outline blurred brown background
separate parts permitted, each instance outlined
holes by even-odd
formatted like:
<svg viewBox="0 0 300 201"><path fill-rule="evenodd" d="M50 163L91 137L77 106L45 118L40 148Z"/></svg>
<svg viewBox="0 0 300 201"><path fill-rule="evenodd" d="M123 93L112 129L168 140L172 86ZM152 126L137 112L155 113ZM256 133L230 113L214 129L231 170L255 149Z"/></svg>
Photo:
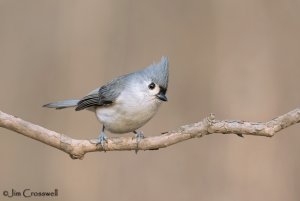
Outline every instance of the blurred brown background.
<svg viewBox="0 0 300 201"><path fill-rule="evenodd" d="M168 56L170 61L170 80L168 93L169 101L162 106L155 118L142 128L146 135L157 135L161 132L177 128L181 125L201 120L211 112L215 113L218 119L238 119L254 121L266 121L299 106L300 98L299 88L300 66L300 2L296 0L230 0L226 1L206 0L154 0L150 1L114 0L50 0L46 1L32 0L0 0L0 110L76 138L86 139L97 137L100 127L93 113L85 111L76 113L73 109L58 111L42 108L43 103L70 98L80 98L91 90L117 76L140 69L160 59L162 55ZM86 155L84 160L72 160L65 153L0 127L0 200L13 200L3 196L2 191L14 189L20 191L28 187L35 191L50 191L57 188L60 196L54 200L165 200L180 201L184 200L229 201L238 200L287 201L300 199L300 157L300 126L296 125L283 131L273 138L247 136L243 139L233 135L212 135L199 139L190 140L158 151L128 152L91 153Z"/></svg>

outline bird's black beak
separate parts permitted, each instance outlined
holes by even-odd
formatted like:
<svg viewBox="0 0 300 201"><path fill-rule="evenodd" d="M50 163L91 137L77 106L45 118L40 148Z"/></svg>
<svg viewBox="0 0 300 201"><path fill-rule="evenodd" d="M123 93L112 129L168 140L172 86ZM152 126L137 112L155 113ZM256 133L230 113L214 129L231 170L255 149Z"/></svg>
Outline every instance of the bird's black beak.
<svg viewBox="0 0 300 201"><path fill-rule="evenodd" d="M163 101L167 101L168 100L165 94L165 91L161 90L156 96L159 100Z"/></svg>

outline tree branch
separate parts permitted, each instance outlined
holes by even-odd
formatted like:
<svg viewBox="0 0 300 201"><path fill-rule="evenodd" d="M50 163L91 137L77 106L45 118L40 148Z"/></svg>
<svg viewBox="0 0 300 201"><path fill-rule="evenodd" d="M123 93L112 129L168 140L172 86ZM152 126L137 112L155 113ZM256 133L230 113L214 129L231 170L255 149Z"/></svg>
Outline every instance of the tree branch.
<svg viewBox="0 0 300 201"><path fill-rule="evenodd" d="M176 130L167 132L159 136L147 137L141 140L137 146L136 138L128 137L119 137L109 138L103 147L100 145L95 144L96 139L88 140L83 140L73 139L63 134L55 132L13 116L0 111L0 127L2 127L19 133L23 135L39 141L63 151L69 154L74 159L83 159L84 155L89 152L104 151L140 150L154 150L167 147L172 145L192 138L196 138L215 133L224 134L236 134L240 136L245 135L272 137L276 133L285 128L300 122L300 107L294 110L264 123L260 122L251 122L236 120L216 120L213 114L199 122L192 124L182 126Z"/></svg>

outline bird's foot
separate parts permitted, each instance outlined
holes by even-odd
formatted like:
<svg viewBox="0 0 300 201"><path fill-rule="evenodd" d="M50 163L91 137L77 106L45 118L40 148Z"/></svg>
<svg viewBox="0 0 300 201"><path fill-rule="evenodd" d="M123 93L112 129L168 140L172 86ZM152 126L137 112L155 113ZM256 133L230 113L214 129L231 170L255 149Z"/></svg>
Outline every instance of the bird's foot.
<svg viewBox="0 0 300 201"><path fill-rule="evenodd" d="M108 142L108 138L103 131L102 131L98 137L98 139L97 144L101 144L101 145L104 150L104 143L106 142L107 143Z"/></svg>
<svg viewBox="0 0 300 201"><path fill-rule="evenodd" d="M134 131L135 136L137 144L137 148L136 148L135 152L137 155L138 150L138 146L141 140L144 139L144 135L142 131Z"/></svg>
<svg viewBox="0 0 300 201"><path fill-rule="evenodd" d="M142 131L135 131L134 134L135 132L135 137L137 141L138 144L143 138L144 140L144 135Z"/></svg>

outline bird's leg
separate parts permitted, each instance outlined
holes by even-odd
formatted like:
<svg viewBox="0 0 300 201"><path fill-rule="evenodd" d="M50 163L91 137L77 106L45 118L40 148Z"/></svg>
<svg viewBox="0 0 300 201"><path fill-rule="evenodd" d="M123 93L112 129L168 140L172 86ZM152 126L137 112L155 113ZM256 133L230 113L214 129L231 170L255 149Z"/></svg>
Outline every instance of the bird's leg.
<svg viewBox="0 0 300 201"><path fill-rule="evenodd" d="M141 131L133 131L133 132L135 135L137 143L137 149L135 151L136 155L138 151L138 146L140 141L144 138L143 132Z"/></svg>
<svg viewBox="0 0 300 201"><path fill-rule="evenodd" d="M143 132L141 131L133 131L133 133L134 133L137 140L137 144L138 143L144 138Z"/></svg>
<svg viewBox="0 0 300 201"><path fill-rule="evenodd" d="M97 144L101 144L101 145L104 149L104 143L106 142L107 144L107 139L108 139L105 133L104 134L105 126L103 125L102 129L99 136L98 135L98 140Z"/></svg>

